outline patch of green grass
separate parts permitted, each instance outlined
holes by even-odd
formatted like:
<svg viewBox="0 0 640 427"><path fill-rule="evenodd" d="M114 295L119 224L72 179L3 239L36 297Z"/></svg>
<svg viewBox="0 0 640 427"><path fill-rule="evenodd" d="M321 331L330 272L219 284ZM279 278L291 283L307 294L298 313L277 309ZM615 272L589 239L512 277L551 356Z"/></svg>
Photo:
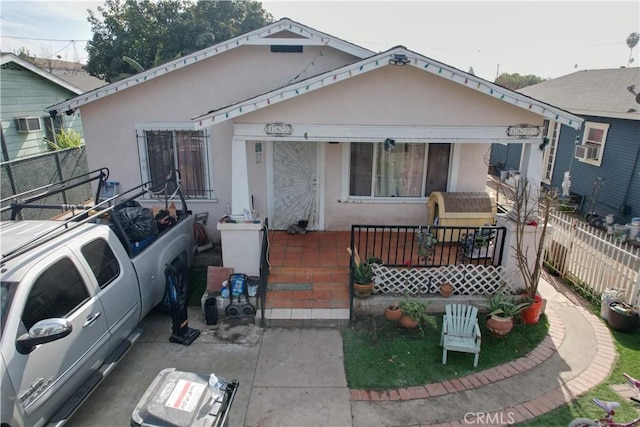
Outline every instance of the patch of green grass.
<svg viewBox="0 0 640 427"><path fill-rule="evenodd" d="M638 406L623 398L609 387L610 385L626 383L623 376L625 372L636 378L640 378L640 331L636 329L635 333L623 333L611 330L618 355L618 359L609 377L602 383L584 395L568 404L525 423L517 424L522 427L566 425L574 418L585 418L596 419L604 416L604 411L591 402L594 397L606 401L616 401L621 403L620 407L616 409L615 420L619 422L626 422L638 417Z"/></svg>
<svg viewBox="0 0 640 427"><path fill-rule="evenodd" d="M534 325L516 324L507 338L503 339L492 336L486 328L484 316L480 318L482 341L478 367L473 368L473 354L449 351L446 365L442 365L442 348L439 344L442 318L442 314L437 314L435 325L428 325L425 329L425 335L423 339L419 332L406 330L395 322L391 322L382 317L372 317L358 320L352 327L344 329L342 333L347 384L350 388L383 389L407 387L432 383L464 376L511 361L525 355L537 346L548 333L548 322L543 314L538 324Z"/></svg>

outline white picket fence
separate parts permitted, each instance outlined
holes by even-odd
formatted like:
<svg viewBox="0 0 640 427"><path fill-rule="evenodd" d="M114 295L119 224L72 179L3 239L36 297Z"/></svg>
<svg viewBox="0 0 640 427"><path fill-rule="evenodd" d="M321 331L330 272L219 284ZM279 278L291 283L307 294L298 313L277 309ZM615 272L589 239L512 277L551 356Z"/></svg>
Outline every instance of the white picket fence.
<svg viewBox="0 0 640 427"><path fill-rule="evenodd" d="M557 270L561 277L591 288L595 292L599 294L608 289L615 288L624 293L625 301L635 306L640 305L640 250L628 244L616 241L614 237L601 230L596 229L588 224L562 212L552 212L550 218L550 229L545 241L545 246L547 255L546 262Z"/></svg>

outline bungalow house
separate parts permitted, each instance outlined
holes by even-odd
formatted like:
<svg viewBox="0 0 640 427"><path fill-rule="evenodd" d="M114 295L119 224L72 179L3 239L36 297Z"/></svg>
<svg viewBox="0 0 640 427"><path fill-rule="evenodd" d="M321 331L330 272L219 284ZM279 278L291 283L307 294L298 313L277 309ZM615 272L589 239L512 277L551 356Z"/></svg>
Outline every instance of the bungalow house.
<svg viewBox="0 0 640 427"><path fill-rule="evenodd" d="M640 217L640 67L611 69L583 70L521 89L519 93L535 98L571 112L584 120L583 129L577 129L557 123L545 122L544 127L549 142L544 151L541 180L542 184L561 190L566 171L570 176L572 203L583 213L597 215L594 221L602 222L605 215L614 214L616 222L625 224L633 217ZM492 163L499 163L499 169L518 169L521 147L514 145L493 146Z"/></svg>
<svg viewBox="0 0 640 427"><path fill-rule="evenodd" d="M97 87L94 77L90 86L84 86L89 80L85 78L72 82L73 77L53 74L11 53L2 53L0 59L0 119L2 131L2 162L29 157L50 151L46 140L55 141L57 130L64 129L72 129L82 135L82 124L79 112L51 116L45 109L50 105L79 95L90 89Z"/></svg>
<svg viewBox="0 0 640 427"><path fill-rule="evenodd" d="M107 166L113 180L128 188L176 168L180 169L183 189L194 212L207 212L212 219L255 211L260 218L269 217L270 229L283 230L299 220L307 220L311 230L349 230L353 223L394 224L427 224L427 200L432 191L484 192L490 144L514 142L523 146L524 156L519 168L535 179L540 178L542 127L546 120L579 130L583 119L556 107L482 79L401 46L377 53L285 18L264 27L49 107L49 112L58 115L82 114L90 169ZM215 221L208 221L207 230L212 239L221 238Z"/></svg>

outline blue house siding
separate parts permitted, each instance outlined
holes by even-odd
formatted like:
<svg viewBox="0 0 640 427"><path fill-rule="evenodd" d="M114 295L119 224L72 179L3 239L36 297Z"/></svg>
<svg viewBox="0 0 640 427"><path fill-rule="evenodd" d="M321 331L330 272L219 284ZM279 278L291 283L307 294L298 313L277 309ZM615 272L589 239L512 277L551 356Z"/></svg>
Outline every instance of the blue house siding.
<svg viewBox="0 0 640 427"><path fill-rule="evenodd" d="M491 164L496 166L497 169L502 170L518 170L520 166L521 155L522 151L522 144L492 144L491 148L490 159Z"/></svg>
<svg viewBox="0 0 640 427"><path fill-rule="evenodd" d="M628 222L631 217L640 216L640 122L635 120L613 119L601 117L584 116L585 121L611 124L608 132L601 165L596 166L580 161L574 157L574 148L577 135L582 140L584 129L577 131L566 126L562 126L554 167L552 181L552 187L561 188L564 171L570 170L572 178L571 192L577 194L585 196L582 208L585 213L587 209L600 215L615 214L617 223ZM594 183L598 177L604 180L597 197L593 197Z"/></svg>
<svg viewBox="0 0 640 427"><path fill-rule="evenodd" d="M2 161L8 161L48 152L49 149L45 140L46 135L44 118L50 116L45 112L45 108L77 95L71 91L14 63L3 64L0 76L0 121L8 155L8 159L2 154ZM35 117L39 118L41 129L29 132L16 132L15 117ZM71 128L82 136L82 124L79 116L75 114L71 116L63 116L62 128L67 129Z"/></svg>

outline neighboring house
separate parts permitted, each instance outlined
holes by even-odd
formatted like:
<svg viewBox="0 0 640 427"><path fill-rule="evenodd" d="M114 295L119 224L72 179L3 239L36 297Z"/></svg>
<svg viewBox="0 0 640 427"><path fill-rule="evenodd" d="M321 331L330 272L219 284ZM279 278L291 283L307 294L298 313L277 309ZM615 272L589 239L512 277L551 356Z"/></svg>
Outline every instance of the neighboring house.
<svg viewBox="0 0 640 427"><path fill-rule="evenodd" d="M83 64L76 62L45 58L33 57L28 57L27 61L44 70L62 79L86 92L97 88L106 85L107 82L91 75L85 70Z"/></svg>
<svg viewBox="0 0 640 427"><path fill-rule="evenodd" d="M73 129L82 135L82 123L78 112L72 112L51 116L45 109L53 103L57 103L84 93L83 89L56 75L50 73L10 53L1 53L0 90L0 118L2 130L2 161L11 161L47 152L49 149L46 140L55 140L55 134L61 129Z"/></svg>
<svg viewBox="0 0 640 427"><path fill-rule="evenodd" d="M537 179L542 159L540 128L548 118L578 129L583 121L574 115L399 46L378 54L285 18L272 24L50 107L54 113L82 111L90 168L109 167L112 179L127 187L160 176L176 166L181 172L182 184L193 211L210 213L208 231L216 238L216 221L229 210L240 215L244 209L255 209L262 218L268 217L271 229L283 229L301 219L307 219L311 230L348 230L353 223L386 224L427 224L427 198L432 191L476 192L485 190L488 151L493 142L519 142L528 154L521 168Z"/></svg>
<svg viewBox="0 0 640 427"><path fill-rule="evenodd" d="M584 126L579 130L550 121L545 123L549 140L543 160L542 183L561 190L565 172L569 171L571 184L570 191L584 213L596 212L600 217L615 213L617 222L626 223L630 218L640 216L640 95L640 67L629 68L590 70L580 71L521 89L519 92L569 111L584 119ZM520 147L511 145L493 148L492 159L493 163L502 163L501 169L518 169Z"/></svg>

